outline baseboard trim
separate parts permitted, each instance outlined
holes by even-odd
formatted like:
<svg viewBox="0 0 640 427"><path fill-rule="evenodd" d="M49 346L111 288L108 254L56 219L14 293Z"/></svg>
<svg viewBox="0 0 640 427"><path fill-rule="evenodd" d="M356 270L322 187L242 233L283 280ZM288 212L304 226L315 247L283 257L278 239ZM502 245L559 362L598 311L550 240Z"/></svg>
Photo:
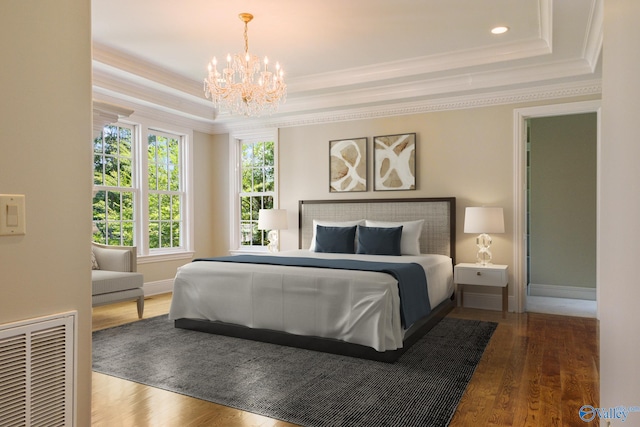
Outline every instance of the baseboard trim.
<svg viewBox="0 0 640 427"><path fill-rule="evenodd" d="M163 280L150 282L145 282L143 286L144 295L147 296L156 295L160 294L173 292L173 279L167 279Z"/></svg>
<svg viewBox="0 0 640 427"><path fill-rule="evenodd" d="M556 285L536 284L528 284L528 295L533 296L537 296L561 298L578 299L596 301L596 288L577 287Z"/></svg>

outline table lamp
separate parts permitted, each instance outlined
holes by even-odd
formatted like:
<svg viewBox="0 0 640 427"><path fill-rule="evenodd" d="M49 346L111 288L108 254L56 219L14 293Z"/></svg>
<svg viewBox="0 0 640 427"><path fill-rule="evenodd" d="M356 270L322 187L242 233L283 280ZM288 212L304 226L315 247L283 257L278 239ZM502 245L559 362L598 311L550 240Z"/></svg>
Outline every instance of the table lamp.
<svg viewBox="0 0 640 427"><path fill-rule="evenodd" d="M492 243L489 233L504 233L504 223L503 208L499 207L467 207L465 212L464 233L480 233L476 239L476 243L478 248L477 259L477 263L483 265L491 264L492 255L489 249Z"/></svg>
<svg viewBox="0 0 640 427"><path fill-rule="evenodd" d="M283 209L259 209L258 220L258 230L269 230L267 237L269 241L267 246L270 252L278 252L278 230L283 230L288 228L287 219L287 212Z"/></svg>

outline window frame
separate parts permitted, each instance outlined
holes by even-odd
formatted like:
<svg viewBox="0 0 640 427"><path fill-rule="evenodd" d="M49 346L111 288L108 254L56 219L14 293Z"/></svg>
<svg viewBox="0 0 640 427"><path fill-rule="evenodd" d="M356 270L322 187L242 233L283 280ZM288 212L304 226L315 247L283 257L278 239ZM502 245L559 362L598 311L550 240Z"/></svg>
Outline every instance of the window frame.
<svg viewBox="0 0 640 427"><path fill-rule="evenodd" d="M118 130L122 128L129 130L131 135L129 166L131 174L129 187L121 185L121 178L120 167L118 167L118 181L117 185L108 185L104 182L99 185L93 183L94 192L93 199L101 192L107 193L117 193L122 194L127 193L131 194L133 208L132 231L132 236L134 243L137 239L136 235L138 226L136 222L137 203L139 198L137 170L136 164L138 153L136 145L136 132L137 130L135 125L121 122L104 125L99 136L102 136L104 145L104 128L109 127L116 127ZM102 165L105 164L104 158L107 156L112 157L120 164L123 158L120 152L120 145L119 143L117 153L113 154L107 154L103 144L102 151L99 155L103 158ZM109 210L106 202L105 204L105 213L104 228L108 229L111 221L109 219ZM95 141L98 136L92 140L92 151L95 164ZM114 245L125 245L129 242L124 242L121 235L120 241ZM122 216L116 221L122 227L124 220ZM101 174L103 178L107 178L103 170ZM109 245L108 238L103 243ZM95 175L95 168L92 173Z"/></svg>
<svg viewBox="0 0 640 427"><path fill-rule="evenodd" d="M132 146L132 172L134 183L134 244L137 249L138 264L193 258L194 248L193 175L193 130L160 122L140 116L120 120L104 126L116 125L132 126L134 131ZM149 198L150 192L148 184L148 137L150 133L158 133L164 136L178 137L180 141L180 158L179 162L180 174L180 185L182 196L180 211L182 226L180 247L162 248L150 248L149 233ZM94 190L100 191L101 186L94 186Z"/></svg>
<svg viewBox="0 0 640 427"><path fill-rule="evenodd" d="M146 178L146 195L142 203L147 205L144 209L146 225L143 229L143 241L147 243L148 254L159 254L184 251L185 243L184 235L186 221L184 216L186 213L185 204L186 198L184 172L184 153L185 137L179 134L162 131L156 129L148 128L145 140L146 149L145 153L146 163L146 168L142 169L147 171ZM180 219L181 225L180 242L180 246L176 247L169 247L151 248L149 231L151 228L151 221L149 213L149 204L152 194L175 196L180 197ZM149 188L149 165L148 153L149 147L149 137L153 135L172 139L177 139L179 146L179 157L177 166L179 169L178 186L179 190L173 190L153 189ZM168 221L173 224L172 218ZM158 222L163 223L162 218Z"/></svg>
<svg viewBox="0 0 640 427"><path fill-rule="evenodd" d="M241 245L241 219L240 196L242 189L241 165L242 157L241 147L243 142L273 142L274 148L274 174L273 209L279 208L279 153L278 128L272 128L263 130L251 132L239 132L230 134L229 138L230 168L229 182L233 183L230 198L230 253L234 254L245 253L255 253L268 252L267 245L259 246L255 245L249 246L245 246Z"/></svg>

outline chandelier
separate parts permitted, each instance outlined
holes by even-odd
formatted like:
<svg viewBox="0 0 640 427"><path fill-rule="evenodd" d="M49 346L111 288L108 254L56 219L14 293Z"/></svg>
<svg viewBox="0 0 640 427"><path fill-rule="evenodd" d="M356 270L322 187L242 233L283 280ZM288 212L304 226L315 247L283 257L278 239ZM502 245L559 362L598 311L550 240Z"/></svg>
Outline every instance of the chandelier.
<svg viewBox="0 0 640 427"><path fill-rule="evenodd" d="M283 71L276 62L275 72L268 71L269 61L266 56L263 61L248 52L248 23L253 19L253 15L246 13L240 13L239 18L245 23L244 33L245 47L244 54L227 55L225 67L219 72L217 66L217 61L215 56L208 66L208 75L204 80L205 97L211 98L215 107L231 111L233 113L248 116L258 116L265 112L270 114L278 109L280 101L284 102L286 95L286 85L283 78Z"/></svg>

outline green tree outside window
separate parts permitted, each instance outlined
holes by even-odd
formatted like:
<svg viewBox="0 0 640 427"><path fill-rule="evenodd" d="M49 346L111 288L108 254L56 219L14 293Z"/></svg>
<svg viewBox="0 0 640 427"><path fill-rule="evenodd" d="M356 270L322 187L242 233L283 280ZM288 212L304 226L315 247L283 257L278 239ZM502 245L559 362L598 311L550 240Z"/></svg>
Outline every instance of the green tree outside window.
<svg viewBox="0 0 640 427"><path fill-rule="evenodd" d="M268 242L266 238L267 230L258 230L257 226L258 220L258 213L260 209L272 209L274 205L275 183L275 142L248 142L242 141L240 149L241 155L241 182L240 205L241 218L240 225L240 238L241 246L265 246Z"/></svg>

